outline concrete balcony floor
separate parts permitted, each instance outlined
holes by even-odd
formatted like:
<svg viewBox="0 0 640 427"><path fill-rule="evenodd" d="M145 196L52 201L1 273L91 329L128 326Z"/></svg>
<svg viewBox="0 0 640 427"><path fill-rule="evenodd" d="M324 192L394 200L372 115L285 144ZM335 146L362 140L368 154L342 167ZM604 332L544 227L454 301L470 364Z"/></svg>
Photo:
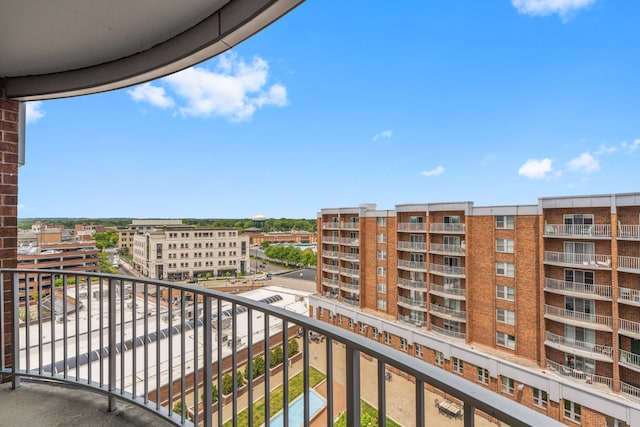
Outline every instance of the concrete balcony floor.
<svg viewBox="0 0 640 427"><path fill-rule="evenodd" d="M40 384L21 381L21 389L11 390L11 383L0 384L0 424L10 426L33 427L83 426L102 427L135 427L149 425L160 427L169 427L171 424L135 405L118 400L116 412L107 412L107 397L101 394L88 391L84 389L67 387L51 384Z"/></svg>

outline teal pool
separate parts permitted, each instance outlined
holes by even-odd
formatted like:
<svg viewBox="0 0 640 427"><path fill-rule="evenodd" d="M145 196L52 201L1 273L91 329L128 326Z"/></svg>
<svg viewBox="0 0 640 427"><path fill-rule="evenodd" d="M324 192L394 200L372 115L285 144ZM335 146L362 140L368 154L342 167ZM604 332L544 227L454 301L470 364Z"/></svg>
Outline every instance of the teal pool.
<svg viewBox="0 0 640 427"><path fill-rule="evenodd" d="M290 403L288 416L289 420L289 427L299 427L304 425L304 396L302 395ZM309 400L310 420L326 405L325 399L314 390L310 388L309 393ZM284 416L282 411L270 420L270 426L275 427L279 427L283 426Z"/></svg>

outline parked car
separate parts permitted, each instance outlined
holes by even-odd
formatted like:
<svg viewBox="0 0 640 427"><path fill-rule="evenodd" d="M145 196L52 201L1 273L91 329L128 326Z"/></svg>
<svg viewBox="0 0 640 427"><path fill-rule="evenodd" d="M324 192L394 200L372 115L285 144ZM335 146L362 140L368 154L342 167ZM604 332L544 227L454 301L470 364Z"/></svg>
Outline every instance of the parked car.
<svg viewBox="0 0 640 427"><path fill-rule="evenodd" d="M259 276L256 276L255 279L257 281L262 281L266 280L266 277L263 275Z"/></svg>

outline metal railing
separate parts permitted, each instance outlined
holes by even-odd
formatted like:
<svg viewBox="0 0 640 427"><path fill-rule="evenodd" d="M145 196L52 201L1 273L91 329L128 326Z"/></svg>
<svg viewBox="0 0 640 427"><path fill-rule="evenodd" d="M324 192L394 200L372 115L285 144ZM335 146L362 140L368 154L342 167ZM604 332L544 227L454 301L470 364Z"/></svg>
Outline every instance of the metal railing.
<svg viewBox="0 0 640 427"><path fill-rule="evenodd" d="M408 306L411 308L418 308L426 310L426 301L412 298L405 297L400 295L398 295L398 303L403 305Z"/></svg>
<svg viewBox="0 0 640 427"><path fill-rule="evenodd" d="M431 263L429 269L432 273L440 273L444 275L457 276L465 276L465 267L451 266L447 265L437 264Z"/></svg>
<svg viewBox="0 0 640 427"><path fill-rule="evenodd" d="M340 269L341 268L337 265L323 263L322 268L325 271L338 273Z"/></svg>
<svg viewBox="0 0 640 427"><path fill-rule="evenodd" d="M618 297L619 301L624 301L636 303L640 303L640 291L635 289L625 288L619 288L619 295Z"/></svg>
<svg viewBox="0 0 640 427"><path fill-rule="evenodd" d="M638 257L622 256L618 256L618 270L628 270L636 272L640 272L640 258Z"/></svg>
<svg viewBox="0 0 640 427"><path fill-rule="evenodd" d="M623 239L630 239L635 240L640 239L640 225L633 225L623 224L618 226L618 238Z"/></svg>
<svg viewBox="0 0 640 427"><path fill-rule="evenodd" d="M358 307L360 306L360 300L359 300L348 298L341 297L340 300L340 302L351 306Z"/></svg>
<svg viewBox="0 0 640 427"><path fill-rule="evenodd" d="M398 249L400 250L415 251L425 251L427 250L427 246L426 242L414 242L402 241L398 241Z"/></svg>
<svg viewBox="0 0 640 427"><path fill-rule="evenodd" d="M339 254L339 252L337 251L324 250L323 249L322 254L323 257L338 258Z"/></svg>
<svg viewBox="0 0 640 427"><path fill-rule="evenodd" d="M463 332L456 331L438 326L433 324L430 324L430 330L438 334L457 339L465 340L467 335Z"/></svg>
<svg viewBox="0 0 640 427"><path fill-rule="evenodd" d="M554 290L569 292L593 297L595 295L603 298L610 299L612 298L612 287L604 285L592 284L573 282L549 278L545 278L545 289L553 291Z"/></svg>
<svg viewBox="0 0 640 427"><path fill-rule="evenodd" d="M625 363L629 365L633 365L636 369L640 367L640 355L626 350L620 349L619 350L619 361Z"/></svg>
<svg viewBox="0 0 640 427"><path fill-rule="evenodd" d="M574 265L580 265L584 267L601 268L611 268L611 255L589 254L565 252L544 251L544 262Z"/></svg>
<svg viewBox="0 0 640 427"><path fill-rule="evenodd" d="M339 281L336 279L331 279L323 278L321 284L322 282L322 285L334 288L338 288L339 284Z"/></svg>
<svg viewBox="0 0 640 427"><path fill-rule="evenodd" d="M341 282L340 283L340 288L350 290L348 291L355 292L360 292L360 286L356 284Z"/></svg>
<svg viewBox="0 0 640 427"><path fill-rule="evenodd" d="M398 231L413 231L426 232L426 223L398 223Z"/></svg>
<svg viewBox="0 0 640 427"><path fill-rule="evenodd" d="M420 281L407 279L403 278L399 278L397 283L399 287L412 289L425 290L427 289L427 283L424 281Z"/></svg>
<svg viewBox="0 0 640 427"><path fill-rule="evenodd" d="M340 225L340 229L351 230L358 230L359 228L359 222L341 222Z"/></svg>
<svg viewBox="0 0 640 427"><path fill-rule="evenodd" d="M356 246L360 244L360 242L359 238L340 238L340 243L343 245L351 245Z"/></svg>
<svg viewBox="0 0 640 427"><path fill-rule="evenodd" d="M636 399L640 399L640 387L639 387L620 381L620 389L621 393L634 398Z"/></svg>
<svg viewBox="0 0 640 427"><path fill-rule="evenodd" d="M581 382L590 385L603 385L610 389L613 389L613 378L597 375L594 373L586 372L566 366L546 358L547 371L555 372L565 377L567 377L575 381Z"/></svg>
<svg viewBox="0 0 640 427"><path fill-rule="evenodd" d="M430 223L430 232L437 233L465 233L465 224L457 223Z"/></svg>
<svg viewBox="0 0 640 427"><path fill-rule="evenodd" d="M442 314L447 316L453 318L458 321L465 321L466 317L466 312L445 307L431 303L430 308L430 312Z"/></svg>
<svg viewBox="0 0 640 427"><path fill-rule="evenodd" d="M309 427L312 415L310 409L311 335L321 334L326 353L326 412L333 415L336 401L333 391L335 365L344 363L346 425L360 427L361 381L371 381L377 388L379 420L387 420L386 374L390 368L414 379L415 425L425 425L425 386L437 389L464 404L464 426L473 426L476 409L513 426L557 426L561 424L518 403L395 349L343 329L272 304L272 299L257 301L239 296L181 284L116 275L36 270L1 269L2 287L0 294L0 316L9 321L0 323L1 374L11 376L13 389L19 387L22 378L49 383L68 383L107 395L109 411L116 410L116 400L123 400L139 406L177 426L223 426L223 412L232 414L232 426L239 424L236 416L242 409L247 411L247 425L253 426L255 411L263 411L267 427L271 416L271 374L254 383L254 357L261 356L268 368L272 355L268 350L275 341L281 343L283 355L288 355L292 336L300 342L302 385L302 424ZM28 275L34 276L38 299L26 310L17 298L6 302L7 295L19 295L21 282ZM361 378L361 354L377 364L377 379ZM244 392L249 403L261 389L264 393L264 406L248 404L246 408L240 408L239 395ZM289 363L281 363L282 394L289 396ZM46 296L49 290L42 279L47 275L62 279L62 285ZM223 374L232 377L230 395L223 395ZM249 380L244 386L237 381L245 363ZM282 408L284 426L289 426L289 405ZM334 343L341 344L345 350L333 355ZM333 426L333 417L328 417L327 426Z"/></svg>
<svg viewBox="0 0 640 427"><path fill-rule="evenodd" d="M340 252L340 257L341 259L352 260L356 261L360 259L360 254L358 253L344 252Z"/></svg>
<svg viewBox="0 0 640 427"><path fill-rule="evenodd" d="M398 262L398 268L402 268L420 270L426 270L427 266L426 262L420 261L414 261L399 259Z"/></svg>
<svg viewBox="0 0 640 427"><path fill-rule="evenodd" d="M619 330L640 336L640 323L620 318L619 319L619 324L618 326Z"/></svg>
<svg viewBox="0 0 640 427"><path fill-rule="evenodd" d="M458 287L447 286L437 285L432 283L429 285L429 289L431 292L455 296L466 297L466 289Z"/></svg>
<svg viewBox="0 0 640 427"><path fill-rule="evenodd" d="M404 323L412 326L421 328L425 326L426 324L425 320L424 319L420 319L412 318L411 316L407 315L403 315L399 314L397 319Z"/></svg>
<svg viewBox="0 0 640 427"><path fill-rule="evenodd" d="M335 236L321 236L322 242L323 244L327 243L328 244L335 244L339 243L339 238Z"/></svg>
<svg viewBox="0 0 640 427"><path fill-rule="evenodd" d="M583 351L597 355L603 356L609 359L612 359L613 350L611 346L606 346L593 343L590 343L573 339L562 336L546 331L546 341L550 343L556 344L574 349Z"/></svg>
<svg viewBox="0 0 640 427"><path fill-rule="evenodd" d="M429 250L431 252L437 252L446 254L465 255L465 247L461 245L442 244L432 243L431 242Z"/></svg>
<svg viewBox="0 0 640 427"><path fill-rule="evenodd" d="M359 269L355 269L342 267L340 269L340 274L346 275L352 277L359 277L360 273L360 271Z"/></svg>
<svg viewBox="0 0 640 427"><path fill-rule="evenodd" d="M321 225L323 225L323 229L338 230L339 228L339 224L337 221L333 221L331 222L325 222Z"/></svg>
<svg viewBox="0 0 640 427"><path fill-rule="evenodd" d="M544 231L544 237L572 237L595 238L611 238L611 226L607 224L577 225L553 224L545 224Z"/></svg>
<svg viewBox="0 0 640 427"><path fill-rule="evenodd" d="M608 316L569 310L563 308L550 305L545 305L545 314L550 316L559 317L573 321L580 321L605 326L611 329L612 325L612 317Z"/></svg>

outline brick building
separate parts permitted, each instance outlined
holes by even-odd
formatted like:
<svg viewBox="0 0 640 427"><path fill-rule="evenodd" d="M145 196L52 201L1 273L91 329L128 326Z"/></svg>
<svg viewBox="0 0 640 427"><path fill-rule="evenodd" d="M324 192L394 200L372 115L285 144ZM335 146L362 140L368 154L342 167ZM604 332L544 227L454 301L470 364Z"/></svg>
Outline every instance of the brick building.
<svg viewBox="0 0 640 427"><path fill-rule="evenodd" d="M379 210L368 204L353 208L322 209L318 217L318 296L311 299L314 316L388 344L461 375L568 424L620 426L629 418L629 411L640 411L640 193L611 195L541 198L537 205L517 206L475 207L471 202L398 205L395 210Z"/></svg>

